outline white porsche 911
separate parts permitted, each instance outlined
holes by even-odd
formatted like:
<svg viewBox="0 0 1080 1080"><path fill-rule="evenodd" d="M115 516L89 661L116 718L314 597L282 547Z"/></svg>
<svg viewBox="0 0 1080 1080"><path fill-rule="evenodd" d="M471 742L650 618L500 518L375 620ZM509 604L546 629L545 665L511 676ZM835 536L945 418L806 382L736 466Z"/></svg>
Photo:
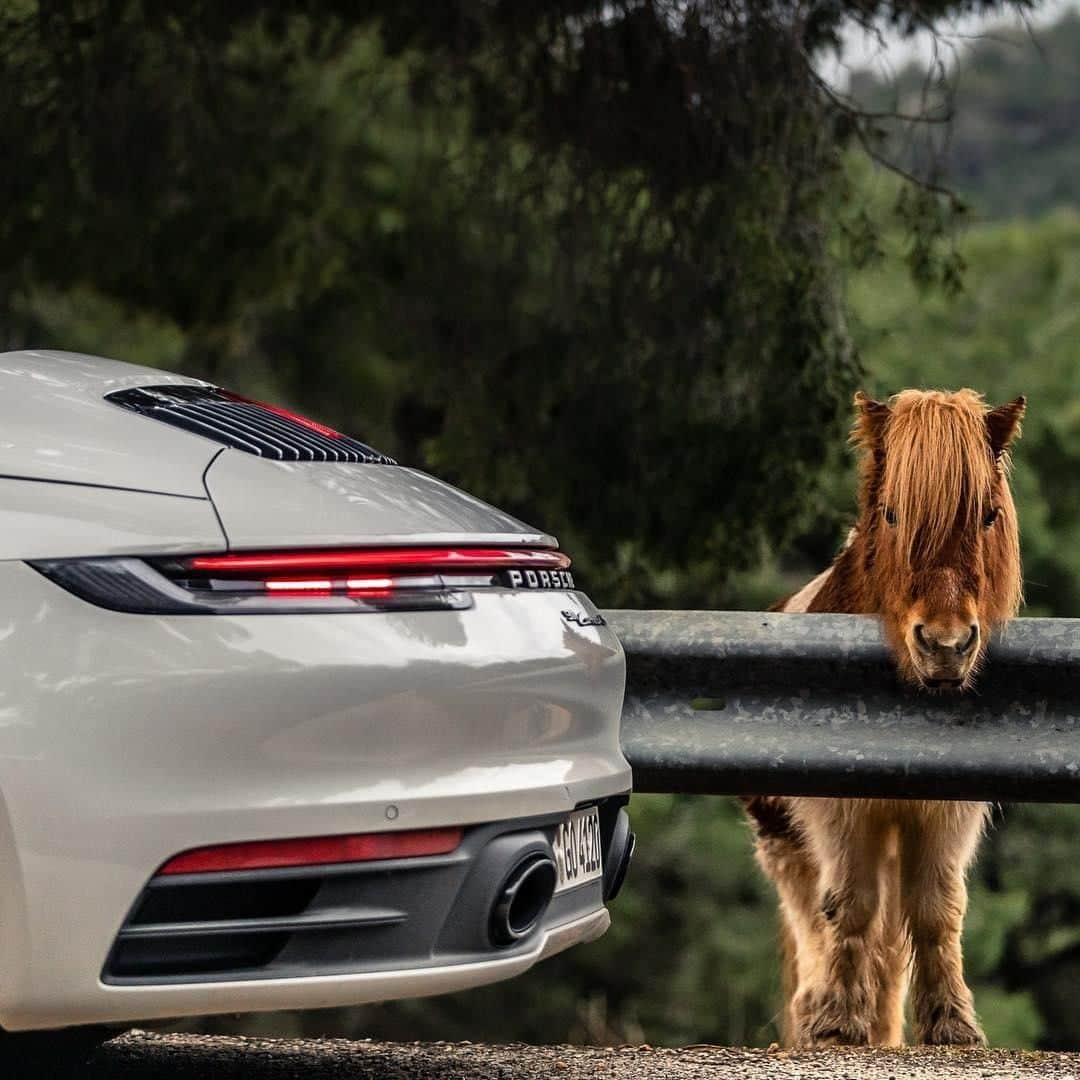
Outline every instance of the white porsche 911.
<svg viewBox="0 0 1080 1080"><path fill-rule="evenodd" d="M516 975L543 958L602 933L633 846L626 809L631 774L618 745L625 665L619 642L575 583L556 541L482 502L316 422L190 378L73 353L0 353L0 1027L9 1031L209 1013L351 1004L452 991Z"/></svg>

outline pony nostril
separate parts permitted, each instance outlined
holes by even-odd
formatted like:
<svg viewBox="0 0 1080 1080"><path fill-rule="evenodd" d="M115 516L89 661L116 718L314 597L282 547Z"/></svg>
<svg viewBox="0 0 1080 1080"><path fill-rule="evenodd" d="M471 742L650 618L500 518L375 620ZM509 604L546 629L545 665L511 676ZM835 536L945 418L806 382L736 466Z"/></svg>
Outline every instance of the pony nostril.
<svg viewBox="0 0 1080 1080"><path fill-rule="evenodd" d="M958 653L962 656L968 653L974 645L978 636L978 624L971 624L970 629L970 633L966 641L956 647Z"/></svg>
<svg viewBox="0 0 1080 1080"><path fill-rule="evenodd" d="M917 644L922 651L929 654L933 651L933 647L924 635L923 624L915 624L914 629L914 636Z"/></svg>

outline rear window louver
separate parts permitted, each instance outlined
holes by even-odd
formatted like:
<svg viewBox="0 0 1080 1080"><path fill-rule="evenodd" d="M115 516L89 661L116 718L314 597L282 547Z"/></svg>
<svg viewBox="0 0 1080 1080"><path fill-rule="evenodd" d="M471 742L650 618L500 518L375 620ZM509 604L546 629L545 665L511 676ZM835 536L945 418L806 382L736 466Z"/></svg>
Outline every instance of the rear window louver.
<svg viewBox="0 0 1080 1080"><path fill-rule="evenodd" d="M165 385L126 389L106 395L106 400L121 407L260 457L284 461L395 465L394 459L353 438L282 408L259 402L213 386L183 385Z"/></svg>

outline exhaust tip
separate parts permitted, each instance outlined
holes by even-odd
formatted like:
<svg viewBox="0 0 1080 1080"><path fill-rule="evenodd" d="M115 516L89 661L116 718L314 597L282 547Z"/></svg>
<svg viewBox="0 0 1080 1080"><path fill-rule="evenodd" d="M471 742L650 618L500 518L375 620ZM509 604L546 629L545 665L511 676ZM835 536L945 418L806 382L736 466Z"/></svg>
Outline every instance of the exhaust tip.
<svg viewBox="0 0 1080 1080"><path fill-rule="evenodd" d="M620 808L605 856L605 863L603 893L605 902L612 901L618 896L626 877L636 846L636 838L631 828L628 814L625 808Z"/></svg>
<svg viewBox="0 0 1080 1080"><path fill-rule="evenodd" d="M526 937L536 928L546 911L554 893L557 877L556 866L552 859L543 854L535 853L519 863L510 873L501 889L491 913L489 928L492 942L498 946L508 946Z"/></svg>

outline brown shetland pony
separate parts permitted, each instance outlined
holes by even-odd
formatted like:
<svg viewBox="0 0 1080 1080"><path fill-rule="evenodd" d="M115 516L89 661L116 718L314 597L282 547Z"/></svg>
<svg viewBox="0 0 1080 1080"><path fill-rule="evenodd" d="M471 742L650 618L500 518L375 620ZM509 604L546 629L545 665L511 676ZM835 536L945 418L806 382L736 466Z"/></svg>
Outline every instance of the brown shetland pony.
<svg viewBox="0 0 1080 1080"><path fill-rule="evenodd" d="M902 1043L905 1000L911 974L913 1037L920 1043L966 1045L984 1041L962 971L961 932L967 902L965 876L987 819L984 803L759 797L743 799L755 830L757 859L779 892L786 981L785 1037L792 1046ZM1017 613L1022 583L1016 515L1008 483L1008 450L1024 415L1024 398L990 410L971 389L950 393L907 390L884 404L856 394L857 421L852 438L862 453L859 520L832 566L777 608L786 611L878 614L900 676L932 693L959 693L970 686L980 666L989 632Z"/></svg>

